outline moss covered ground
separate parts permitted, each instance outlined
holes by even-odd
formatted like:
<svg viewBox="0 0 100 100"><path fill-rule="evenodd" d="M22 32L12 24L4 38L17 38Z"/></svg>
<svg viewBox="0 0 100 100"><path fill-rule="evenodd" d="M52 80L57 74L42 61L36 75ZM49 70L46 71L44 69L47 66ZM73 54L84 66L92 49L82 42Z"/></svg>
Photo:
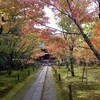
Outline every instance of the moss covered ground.
<svg viewBox="0 0 100 100"><path fill-rule="evenodd" d="M28 81L30 81L32 79L33 80L32 83L33 82L38 74L38 73L41 68L36 68L35 66L34 71L32 67L28 67L27 69L19 70L13 70L10 76L8 74L6 71L1 71L0 74L0 100L12 100L12 97L24 87L28 82L30 83L27 85L29 85L27 88L31 85L31 82ZM19 75L19 81L18 78L18 73Z"/></svg>
<svg viewBox="0 0 100 100"><path fill-rule="evenodd" d="M58 100L69 100L68 90L68 86L69 84L72 85L72 94L73 100L100 100L100 69L99 65L98 67L93 66L89 67L87 67L87 81L85 76L82 83L82 76L83 66L75 66L74 70L75 72L75 77L72 77L70 73L70 71L68 71L65 67L61 66L60 68L56 66L55 69L57 70L57 74L61 73L60 74L61 76L61 80L59 83L58 76L56 75L55 74L54 68L53 70L55 85L57 93Z"/></svg>

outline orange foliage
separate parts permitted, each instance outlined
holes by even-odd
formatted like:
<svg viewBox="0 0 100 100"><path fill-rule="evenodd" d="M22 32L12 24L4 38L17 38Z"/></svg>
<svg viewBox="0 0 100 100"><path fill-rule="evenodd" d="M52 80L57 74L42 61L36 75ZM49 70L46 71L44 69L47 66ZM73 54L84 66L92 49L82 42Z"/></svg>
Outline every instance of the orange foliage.
<svg viewBox="0 0 100 100"><path fill-rule="evenodd" d="M50 39L50 35L46 29L45 32L44 30L42 34L40 34L40 38L47 41L48 40Z"/></svg>
<svg viewBox="0 0 100 100"><path fill-rule="evenodd" d="M34 54L30 57L34 58L37 58L41 56L46 55L42 52L38 52Z"/></svg>
<svg viewBox="0 0 100 100"><path fill-rule="evenodd" d="M94 26L94 35L91 39L91 41L97 50L100 52L100 23L96 24Z"/></svg>
<svg viewBox="0 0 100 100"><path fill-rule="evenodd" d="M68 14L72 13L72 14L77 21L78 23L82 24L86 22L90 22L93 21L92 18L92 16L90 15L94 14L92 12L90 13L88 9L88 8L90 5L92 1L90 0L69 0L70 5L71 9L71 12L67 2L67 0L56 0L54 1L55 3L54 4L62 11L65 13L70 13ZM95 11L92 9L92 10L90 9L91 11Z"/></svg>

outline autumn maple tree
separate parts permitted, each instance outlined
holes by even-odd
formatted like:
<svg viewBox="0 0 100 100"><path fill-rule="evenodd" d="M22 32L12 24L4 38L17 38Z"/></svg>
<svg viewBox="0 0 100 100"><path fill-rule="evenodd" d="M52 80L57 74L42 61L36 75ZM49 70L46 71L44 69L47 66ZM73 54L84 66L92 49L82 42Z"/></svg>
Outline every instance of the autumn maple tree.
<svg viewBox="0 0 100 100"><path fill-rule="evenodd" d="M100 20L95 16L97 16L99 11L98 9L98 1L96 0L87 0L89 1L85 0L52 0L52 2L47 0L41 0L45 3L50 6L52 6L52 9L55 10L62 15L62 14L67 17L73 21L73 25L74 24L76 25L78 30L76 31L81 35L82 35L83 38L88 45L91 50L92 50L94 54L97 58L99 61L100 59L100 54L99 52L95 47L89 38L85 33L83 29L82 25L90 22L93 23L95 22L96 24L96 19ZM96 2L97 5L93 7L92 7ZM71 32L72 34L73 32L73 31ZM58 18L60 17L59 15ZM65 32L68 33L69 33L69 32Z"/></svg>
<svg viewBox="0 0 100 100"><path fill-rule="evenodd" d="M38 38L43 38L46 43L51 43L52 41L51 35L52 32L55 33L56 29L52 29L48 27L47 27L46 23L48 23L48 18L45 16L44 7L48 5L55 13L57 17L60 21L60 26L62 29L62 34L64 34L64 38L66 38L68 35L68 39L62 43L62 42L60 43L62 44L56 43L62 39L60 39L56 42L54 43L58 45L54 45L53 43L51 48L61 48L55 51L57 51L56 54L60 54L58 56L60 55L60 57L64 54L63 50L64 49L67 49L65 48L69 47L71 51L72 47L76 47L78 46L76 42L74 44L73 41L75 37L76 39L76 35L88 44L88 48L90 48L98 59L100 60L100 56L99 51L100 51L99 46L100 48L99 43L99 20L96 16L96 15L98 12L97 6L94 6L92 10L91 6L93 3L97 3L96 0L72 0L74 1L68 0L25 0L21 1L17 0L12 0L8 1L2 0L0 2L0 35L1 39L0 41L4 40L3 38L7 37L7 36L11 38L13 36L20 40L21 38L25 36L25 40L23 39L23 42L19 42L19 46L20 44L23 48L24 43L25 44L27 48L29 45L28 41L27 43L25 42L27 35L31 33L35 34L35 35L40 37ZM91 24L92 27L93 25L93 30L92 34L90 31L85 31L83 26L87 24ZM67 43L66 47L62 45L66 44L65 43ZM59 37L55 37L54 40L57 41L55 40ZM39 29L37 26L39 26L41 27ZM40 26L46 26L43 28ZM23 52L21 51L26 50L24 49L20 51ZM32 50L32 45L30 45L31 47ZM91 37L88 36L91 35ZM64 50L65 51L67 51L68 50Z"/></svg>
<svg viewBox="0 0 100 100"><path fill-rule="evenodd" d="M44 30L37 27L35 26L40 26L45 25L46 21L47 23L48 18L43 15L45 14L43 9L45 4L40 2L41 1L35 0L25 0L21 1L17 0L9 0L11 1L0 0L0 64L5 67L3 68L8 68L10 72L13 68L19 69L18 66L20 67L22 67L21 63L24 64L26 63L24 62L29 62L29 60L33 60L37 58L39 56L43 55L41 52L41 48L38 47L38 43L40 42L39 35L39 33L42 33L43 31ZM38 55L35 53L39 53ZM45 29L44 31L46 31ZM20 63L20 66L19 65Z"/></svg>

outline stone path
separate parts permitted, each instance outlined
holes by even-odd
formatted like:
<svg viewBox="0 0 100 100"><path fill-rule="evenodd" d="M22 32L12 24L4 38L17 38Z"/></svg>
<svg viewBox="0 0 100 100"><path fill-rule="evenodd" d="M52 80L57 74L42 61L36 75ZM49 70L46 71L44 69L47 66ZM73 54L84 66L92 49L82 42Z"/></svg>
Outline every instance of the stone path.
<svg viewBox="0 0 100 100"><path fill-rule="evenodd" d="M55 90L53 86L53 81L52 68L48 66L45 66L40 73L36 80L31 86L27 92L25 91L24 95L23 97L21 93L23 92L19 92L18 96L17 96L12 100L56 100L56 94Z"/></svg>
<svg viewBox="0 0 100 100"><path fill-rule="evenodd" d="M53 85L53 79L52 68L50 67L48 67L48 72L46 77L46 81L44 89L43 98L42 100L57 100L56 97L56 93L55 89Z"/></svg>
<svg viewBox="0 0 100 100"><path fill-rule="evenodd" d="M41 100L41 96L43 88L45 78L47 70L47 66L46 65L43 69L34 83L28 91L24 96L22 99L23 100Z"/></svg>

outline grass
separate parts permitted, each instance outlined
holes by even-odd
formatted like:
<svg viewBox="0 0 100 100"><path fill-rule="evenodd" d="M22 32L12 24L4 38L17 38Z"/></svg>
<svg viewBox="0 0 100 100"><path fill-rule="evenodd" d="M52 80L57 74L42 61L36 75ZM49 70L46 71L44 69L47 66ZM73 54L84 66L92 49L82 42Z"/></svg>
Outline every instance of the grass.
<svg viewBox="0 0 100 100"><path fill-rule="evenodd" d="M53 72L54 74L55 88L56 86L57 95L58 99L56 100L69 100L68 91L68 85L71 84L72 86L72 90L73 100L100 100L100 67L88 67L88 71L87 69L88 75L88 82L86 85L86 81L85 77L83 83L82 80L82 69L83 67L76 66L74 70L75 70L75 77L71 77L70 72L66 72L68 71L62 66L59 70L59 67L54 67L57 69L57 73L60 73L61 75L61 81L60 83L55 75L55 72Z"/></svg>
<svg viewBox="0 0 100 100"><path fill-rule="evenodd" d="M35 78L37 75L39 71L39 69L34 71L33 71L32 67L28 67L28 69L25 69L22 71L18 70L20 71L12 71L12 73L9 77L6 71L1 71L0 74L0 100L12 100L12 97L22 89L28 82L29 81L33 78L34 81L35 79ZM30 75L28 77L28 70L30 71ZM18 82L18 79L18 73L20 77ZM28 90L29 86L31 85L28 85L28 87L26 87ZM31 84L30 82L29 84Z"/></svg>

